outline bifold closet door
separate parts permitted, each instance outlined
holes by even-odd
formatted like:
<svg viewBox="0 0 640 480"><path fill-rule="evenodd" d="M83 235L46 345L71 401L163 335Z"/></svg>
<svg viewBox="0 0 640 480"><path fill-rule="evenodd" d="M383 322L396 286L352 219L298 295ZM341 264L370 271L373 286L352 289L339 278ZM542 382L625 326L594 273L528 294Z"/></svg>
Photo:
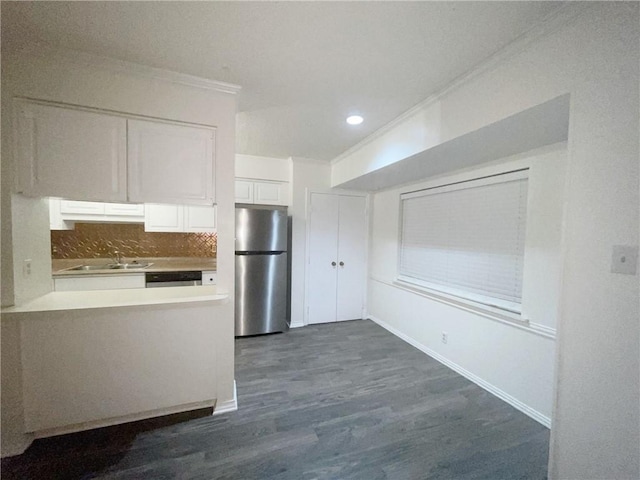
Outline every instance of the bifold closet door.
<svg viewBox="0 0 640 480"><path fill-rule="evenodd" d="M361 319L363 314L363 305L366 281L366 237L367 233L366 222L366 201L364 197L352 196L339 196L339 205L338 250L337 284L336 317L337 321Z"/></svg>
<svg viewBox="0 0 640 480"><path fill-rule="evenodd" d="M339 196L327 194L312 193L310 201L309 228L309 254L307 296L308 324L332 322L336 321L336 281L338 240Z"/></svg>
<svg viewBox="0 0 640 480"><path fill-rule="evenodd" d="M312 193L310 198L309 229L309 252L307 296L308 323L323 323L362 318L364 296L366 281L366 201L364 197L329 194Z"/></svg>

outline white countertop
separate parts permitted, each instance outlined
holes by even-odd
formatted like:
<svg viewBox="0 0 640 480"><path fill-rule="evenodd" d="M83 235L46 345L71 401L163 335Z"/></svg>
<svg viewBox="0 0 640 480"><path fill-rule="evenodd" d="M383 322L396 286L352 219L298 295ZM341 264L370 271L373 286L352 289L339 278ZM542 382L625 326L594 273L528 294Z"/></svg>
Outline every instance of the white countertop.
<svg viewBox="0 0 640 480"><path fill-rule="evenodd" d="M201 286L128 289L97 290L89 291L67 291L51 292L22 305L2 308L1 313L18 313L101 308L109 308L131 306L201 302L213 302L217 304L227 303L229 297L227 293L219 293L216 285Z"/></svg>
<svg viewBox="0 0 640 480"><path fill-rule="evenodd" d="M52 260L52 273L55 278L76 276L77 277L104 275L129 275L142 274L146 272L202 271L213 271L217 270L217 263L216 258L165 257L141 258L126 258L126 263L142 262L147 263L151 263L150 267L131 269L105 269L84 271L70 270L74 267L85 265L104 265L114 262L109 258L73 259L56 259Z"/></svg>

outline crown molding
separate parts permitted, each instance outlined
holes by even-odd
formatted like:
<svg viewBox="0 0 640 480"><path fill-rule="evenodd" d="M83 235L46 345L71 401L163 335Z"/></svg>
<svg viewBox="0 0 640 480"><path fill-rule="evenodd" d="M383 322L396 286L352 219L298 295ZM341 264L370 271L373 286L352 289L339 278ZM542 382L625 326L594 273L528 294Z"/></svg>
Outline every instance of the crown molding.
<svg viewBox="0 0 640 480"><path fill-rule="evenodd" d="M289 157L291 162L293 163L300 164L308 164L323 165L327 166L329 165L329 161L322 160L303 157Z"/></svg>
<svg viewBox="0 0 640 480"><path fill-rule="evenodd" d="M403 113L353 146L330 161L330 165L334 165L381 137L419 112L480 75L495 68L504 62L525 50L534 41L555 32L572 21L576 19L594 6L589 2L568 2L549 14L540 22L530 28L506 46L441 88L413 107Z"/></svg>
<svg viewBox="0 0 640 480"><path fill-rule="evenodd" d="M104 56L92 54L80 51L58 48L43 44L34 43L25 46L11 54L20 56L25 54L32 55L57 62L75 65L92 67L115 72L192 87L232 94L236 94L243 88L237 85L208 79L178 72L148 66Z"/></svg>

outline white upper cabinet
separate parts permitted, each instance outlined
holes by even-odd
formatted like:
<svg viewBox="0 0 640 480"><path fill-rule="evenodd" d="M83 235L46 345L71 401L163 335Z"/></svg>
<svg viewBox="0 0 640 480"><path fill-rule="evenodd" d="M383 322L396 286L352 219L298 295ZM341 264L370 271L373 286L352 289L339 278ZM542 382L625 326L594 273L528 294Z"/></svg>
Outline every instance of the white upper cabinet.
<svg viewBox="0 0 640 480"><path fill-rule="evenodd" d="M128 124L128 145L129 200L133 202L163 202L189 204L214 205L214 129L129 119Z"/></svg>
<svg viewBox="0 0 640 480"><path fill-rule="evenodd" d="M181 232L183 229L183 206L178 205L145 204L145 231L154 232Z"/></svg>
<svg viewBox="0 0 640 480"><path fill-rule="evenodd" d="M31 196L56 196L81 198L86 200L127 201L127 173L126 169L127 127L125 118L98 113L57 107L16 100L18 191Z"/></svg>
<svg viewBox="0 0 640 480"><path fill-rule="evenodd" d="M235 203L253 203L254 197L254 185L252 181L242 180L235 180Z"/></svg>
<svg viewBox="0 0 640 480"><path fill-rule="evenodd" d="M29 196L74 198L87 201L178 204L185 205L213 205L215 201L215 128L195 126L160 120L156 121L134 119L127 115L109 114L18 99L16 103L17 191Z"/></svg>
<svg viewBox="0 0 640 480"><path fill-rule="evenodd" d="M235 179L235 203L257 204L270 205L288 205L289 201L288 186L287 182Z"/></svg>
<svg viewBox="0 0 640 480"><path fill-rule="evenodd" d="M281 205L286 205L287 201L285 197L285 184L273 182L256 181L254 184L254 204Z"/></svg>
<svg viewBox="0 0 640 480"><path fill-rule="evenodd" d="M174 205L154 204L145 204L145 231L152 232L207 232L211 233L216 232L216 206L208 206Z"/></svg>
<svg viewBox="0 0 640 480"><path fill-rule="evenodd" d="M51 197L49 201L50 215L52 219L51 224L56 226L51 229L64 229L75 222L95 222L118 223L142 223L144 220L144 205L140 204L106 203L65 200ZM58 214L61 221L66 223L61 224L57 221L52 221Z"/></svg>
<svg viewBox="0 0 640 480"><path fill-rule="evenodd" d="M184 231L189 232L207 232L211 233L216 231L216 210L215 206L185 206L184 211Z"/></svg>
<svg viewBox="0 0 640 480"><path fill-rule="evenodd" d="M144 216L144 204L136 204L108 203L104 203L104 214L110 216L140 217Z"/></svg>
<svg viewBox="0 0 640 480"><path fill-rule="evenodd" d="M104 215L105 211L105 204L100 202L71 201L69 200L60 200L60 211L62 214L83 215Z"/></svg>

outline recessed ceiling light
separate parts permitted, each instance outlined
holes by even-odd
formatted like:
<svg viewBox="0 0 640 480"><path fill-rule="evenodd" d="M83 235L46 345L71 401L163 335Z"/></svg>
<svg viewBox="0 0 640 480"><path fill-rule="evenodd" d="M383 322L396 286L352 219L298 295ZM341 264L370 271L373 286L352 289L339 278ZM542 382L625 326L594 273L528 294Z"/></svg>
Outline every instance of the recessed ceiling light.
<svg viewBox="0 0 640 480"><path fill-rule="evenodd" d="M358 125L362 123L364 119L363 118L362 116L358 115L352 115L348 117L347 116L346 122L350 125Z"/></svg>

